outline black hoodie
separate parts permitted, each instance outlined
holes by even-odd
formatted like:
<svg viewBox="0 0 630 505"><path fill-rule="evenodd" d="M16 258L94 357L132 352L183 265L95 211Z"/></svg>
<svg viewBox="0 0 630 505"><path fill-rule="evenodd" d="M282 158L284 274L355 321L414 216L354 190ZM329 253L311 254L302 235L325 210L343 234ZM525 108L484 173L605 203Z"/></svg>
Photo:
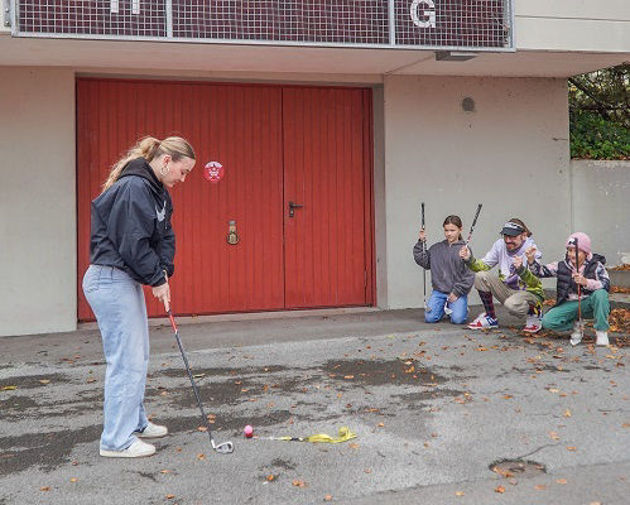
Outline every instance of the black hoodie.
<svg viewBox="0 0 630 505"><path fill-rule="evenodd" d="M91 210L90 264L116 267L126 272L135 280L145 285L158 286L167 282L163 270L171 277L174 271L175 237L170 223L173 209L169 193L155 175L151 167L144 158L137 158L126 165L118 179L112 186L92 201Z"/></svg>

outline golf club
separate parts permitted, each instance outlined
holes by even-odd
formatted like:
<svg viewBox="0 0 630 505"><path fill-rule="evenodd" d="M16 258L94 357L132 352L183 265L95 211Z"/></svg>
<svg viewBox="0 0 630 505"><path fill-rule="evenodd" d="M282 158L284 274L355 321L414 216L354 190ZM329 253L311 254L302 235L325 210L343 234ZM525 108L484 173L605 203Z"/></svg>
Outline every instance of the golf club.
<svg viewBox="0 0 630 505"><path fill-rule="evenodd" d="M181 340L179 336L178 329L173 316L171 310L168 310L167 313L183 360L193 389L196 400L202 416L203 422L209 436L212 448L217 452L223 454L232 453L234 450L234 446L232 442L228 441L220 444L216 444L213 438L209 422L202 405L199 393L182 344Z"/></svg>
<svg viewBox="0 0 630 505"><path fill-rule="evenodd" d="M466 242L466 246L471 241L472 235L478 218L482 207L482 203L478 204L476 212L473 220L471 226Z"/></svg>
<svg viewBox="0 0 630 505"><path fill-rule="evenodd" d="M577 323L580 334L581 340L584 335L584 329L582 324L581 309L581 284L577 283L578 307L578 312L577 316L578 318ZM575 262L576 274L579 274L579 261L578 250L579 252L577 235L574 239L575 247Z"/></svg>
<svg viewBox="0 0 630 505"><path fill-rule="evenodd" d="M423 278L423 303L425 311L430 312L431 308L427 306L426 293L426 269L422 268ZM422 231L425 231L425 204L423 201L421 204L421 227ZM425 241L422 242L422 248L424 252L425 246Z"/></svg>

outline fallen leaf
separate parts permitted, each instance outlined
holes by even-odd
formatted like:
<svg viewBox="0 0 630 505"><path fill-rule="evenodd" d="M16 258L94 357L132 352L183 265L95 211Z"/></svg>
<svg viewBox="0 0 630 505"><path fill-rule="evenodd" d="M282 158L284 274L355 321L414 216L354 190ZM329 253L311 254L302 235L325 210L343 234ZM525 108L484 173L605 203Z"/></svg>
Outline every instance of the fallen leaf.
<svg viewBox="0 0 630 505"><path fill-rule="evenodd" d="M40 491L46 492L50 490L50 487L48 486L42 486L44 487L40 487Z"/></svg>
<svg viewBox="0 0 630 505"><path fill-rule="evenodd" d="M296 487L304 488L307 487L307 483L306 483L302 480L301 480L296 479L292 481L292 485Z"/></svg>
<svg viewBox="0 0 630 505"><path fill-rule="evenodd" d="M40 383L44 385L49 384L50 382L50 380L46 379L42 379L38 381Z"/></svg>
<svg viewBox="0 0 630 505"><path fill-rule="evenodd" d="M577 448L574 446L568 446L567 449L568 451L575 452L577 451Z"/></svg>
<svg viewBox="0 0 630 505"><path fill-rule="evenodd" d="M344 376L344 379L353 379L354 377L354 375L348 375Z"/></svg>
<svg viewBox="0 0 630 505"><path fill-rule="evenodd" d="M353 449L358 449L360 447L358 443L353 442L349 444L349 447Z"/></svg>
<svg viewBox="0 0 630 505"><path fill-rule="evenodd" d="M379 422L377 426L379 427L383 427L385 426L383 422Z"/></svg>
<svg viewBox="0 0 630 505"><path fill-rule="evenodd" d="M502 486L500 485L496 487L494 491L501 494L505 492L505 488Z"/></svg>
<svg viewBox="0 0 630 505"><path fill-rule="evenodd" d="M8 386L3 386L0 390L6 391L9 390L16 390L17 388L17 386L13 385L6 385Z"/></svg>
<svg viewBox="0 0 630 505"><path fill-rule="evenodd" d="M455 494L456 496L460 497L465 495L466 494L462 491L456 491Z"/></svg>
<svg viewBox="0 0 630 505"><path fill-rule="evenodd" d="M558 479L555 481L559 484L564 485L568 483L567 479Z"/></svg>
<svg viewBox="0 0 630 505"><path fill-rule="evenodd" d="M73 482L74 483L78 481L78 478L73 478L75 477L71 478L70 477L70 482Z"/></svg>
<svg viewBox="0 0 630 505"><path fill-rule="evenodd" d="M205 432L207 431L207 427L203 426L199 426L198 425L197 430L201 432Z"/></svg>
<svg viewBox="0 0 630 505"><path fill-rule="evenodd" d="M324 501L331 501L332 499L332 495L328 494L324 496Z"/></svg>
<svg viewBox="0 0 630 505"><path fill-rule="evenodd" d="M167 469L162 469L164 470L160 470L160 473L165 474L172 473L172 471Z"/></svg>
<svg viewBox="0 0 630 505"><path fill-rule="evenodd" d="M174 499L175 497L175 495L173 494L167 494L166 497L166 499Z"/></svg>
<svg viewBox="0 0 630 505"><path fill-rule="evenodd" d="M545 490L547 486L542 484L540 484L533 487L537 490Z"/></svg>
<svg viewBox="0 0 630 505"><path fill-rule="evenodd" d="M573 416L572 415L572 414L570 410L568 409L566 409L563 415L565 415L563 416L568 418Z"/></svg>
<svg viewBox="0 0 630 505"><path fill-rule="evenodd" d="M272 474L269 474L266 478L266 480L270 482L274 480L275 478L276 477Z"/></svg>
<svg viewBox="0 0 630 505"><path fill-rule="evenodd" d="M197 459L200 460L205 460L206 458L205 454L201 453L197 454Z"/></svg>
<svg viewBox="0 0 630 505"><path fill-rule="evenodd" d="M549 436L554 440L559 440L560 438L558 434L557 433L552 431L553 432L549 432Z"/></svg>
<svg viewBox="0 0 630 505"><path fill-rule="evenodd" d="M372 474L372 469L370 468L366 468L365 470L364 468L364 473L370 474L371 472Z"/></svg>

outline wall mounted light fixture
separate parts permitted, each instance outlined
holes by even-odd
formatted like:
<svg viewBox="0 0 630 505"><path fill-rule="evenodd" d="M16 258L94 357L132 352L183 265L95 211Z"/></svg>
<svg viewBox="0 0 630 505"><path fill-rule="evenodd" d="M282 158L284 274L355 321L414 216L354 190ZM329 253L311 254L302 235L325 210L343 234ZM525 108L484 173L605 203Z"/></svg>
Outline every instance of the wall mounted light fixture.
<svg viewBox="0 0 630 505"><path fill-rule="evenodd" d="M460 62L463 61L467 61L476 57L477 53L472 52L452 51L435 51L435 57L436 61L456 61Z"/></svg>

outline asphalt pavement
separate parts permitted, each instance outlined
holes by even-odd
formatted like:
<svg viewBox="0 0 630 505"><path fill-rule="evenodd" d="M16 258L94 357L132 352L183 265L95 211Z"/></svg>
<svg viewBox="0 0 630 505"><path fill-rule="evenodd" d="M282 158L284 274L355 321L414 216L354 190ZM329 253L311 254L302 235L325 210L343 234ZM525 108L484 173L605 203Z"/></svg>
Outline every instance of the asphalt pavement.
<svg viewBox="0 0 630 505"><path fill-rule="evenodd" d="M630 379L627 373L629 334L611 334L611 347L595 348L590 329L582 346L570 347L567 337L543 332L535 337L519 333L514 321L500 311L501 328L482 334L443 322L432 326L422 322L422 310L368 311L243 320L182 321L179 328L217 441L233 440L237 449L230 455L218 455L211 450L180 356L167 324L152 327L150 366L145 405L154 422L168 425L171 434L156 441L157 455L141 459L111 459L98 456L105 368L98 332L90 328L63 334L1 338L0 370L0 505L45 504L297 504L340 503L354 505L417 503L469 505L528 505L577 504L627 505L630 501ZM346 426L358 437L338 444L277 441L268 437L335 434ZM255 437L247 440L241 432L246 424L253 425Z"/></svg>

